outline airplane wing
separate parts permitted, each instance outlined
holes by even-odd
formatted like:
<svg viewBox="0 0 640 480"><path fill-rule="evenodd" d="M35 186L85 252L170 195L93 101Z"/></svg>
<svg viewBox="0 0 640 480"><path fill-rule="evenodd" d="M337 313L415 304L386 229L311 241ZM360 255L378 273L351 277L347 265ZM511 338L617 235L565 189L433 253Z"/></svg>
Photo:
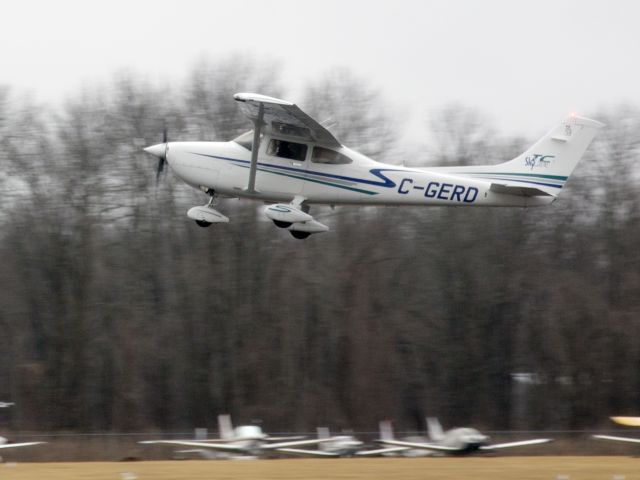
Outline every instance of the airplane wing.
<svg viewBox="0 0 640 480"><path fill-rule="evenodd" d="M289 136L299 137L308 141L313 141L326 146L337 148L341 145L331 132L304 112L296 105L287 101L263 95L252 93L238 93L234 95L234 99L240 102L243 112L254 122L259 116L259 107L263 104L263 124L273 133L279 133Z"/></svg>
<svg viewBox="0 0 640 480"><path fill-rule="evenodd" d="M395 440L379 440L377 441L386 445L392 445L402 447L407 447L407 449L421 449L434 451L451 452L457 452L461 450L459 448L451 447L444 446L436 444L422 443L410 442Z"/></svg>
<svg viewBox="0 0 640 480"><path fill-rule="evenodd" d="M640 443L640 438L619 437L615 436L603 435L593 435L592 438L614 441L633 443Z"/></svg>
<svg viewBox="0 0 640 480"><path fill-rule="evenodd" d="M275 451L285 453L307 455L311 456L328 457L339 457L339 455L334 453L317 450L312 450L289 448L279 448Z"/></svg>
<svg viewBox="0 0 640 480"><path fill-rule="evenodd" d="M612 421L621 425L628 426L640 427L640 417L618 416L614 416L610 417Z"/></svg>
<svg viewBox="0 0 640 480"><path fill-rule="evenodd" d="M335 439L330 437L330 438L317 439L313 439L293 441L273 443L266 444L261 446L261 449L272 450L278 450L284 448L302 446L312 445L316 445L321 443L333 441Z"/></svg>
<svg viewBox="0 0 640 480"><path fill-rule="evenodd" d="M388 447L386 448L382 448L370 450L366 450L360 451L355 453L355 455L360 456L375 456L382 455L390 453L397 453L406 451L411 449L407 447Z"/></svg>
<svg viewBox="0 0 640 480"><path fill-rule="evenodd" d="M497 444L481 446L479 450L493 450L509 448L523 446L539 444L547 443L553 441L552 439L533 439L529 440L520 441Z"/></svg>
<svg viewBox="0 0 640 480"><path fill-rule="evenodd" d="M242 447L237 445L230 444L212 443L196 441L165 440L152 440L148 441L142 441L138 443L145 444L161 444L178 445L202 448L207 448L224 451L237 452L241 452L246 449Z"/></svg>
<svg viewBox="0 0 640 480"><path fill-rule="evenodd" d="M0 449L23 447L41 444L46 443L47 442L24 442L22 443L14 443L4 444L0 445Z"/></svg>
<svg viewBox="0 0 640 480"><path fill-rule="evenodd" d="M287 441L302 440L307 438L307 436L302 435L299 435L295 436L285 436L279 437L267 436L264 440L271 442L282 442Z"/></svg>

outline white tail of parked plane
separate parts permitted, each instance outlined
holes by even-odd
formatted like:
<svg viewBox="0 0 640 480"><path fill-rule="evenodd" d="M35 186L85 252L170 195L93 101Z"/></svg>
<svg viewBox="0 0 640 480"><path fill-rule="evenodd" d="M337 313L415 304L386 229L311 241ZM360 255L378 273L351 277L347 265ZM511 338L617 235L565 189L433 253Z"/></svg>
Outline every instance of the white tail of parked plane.
<svg viewBox="0 0 640 480"><path fill-rule="evenodd" d="M543 195L557 196L595 136L597 130L604 125L600 122L586 118L571 115L539 140L523 153L510 161L496 165L449 167L443 167L429 170L438 170L492 181L492 189L500 193L515 193L518 189L521 194L534 196Z"/></svg>
<svg viewBox="0 0 640 480"><path fill-rule="evenodd" d="M426 421L429 439L434 442L441 441L444 437L444 432L442 427L438 419L433 417L427 417Z"/></svg>
<svg viewBox="0 0 640 480"><path fill-rule="evenodd" d="M219 435L221 439L226 440L231 440L234 438L234 434L233 427L230 415L226 414L222 414L218 416Z"/></svg>

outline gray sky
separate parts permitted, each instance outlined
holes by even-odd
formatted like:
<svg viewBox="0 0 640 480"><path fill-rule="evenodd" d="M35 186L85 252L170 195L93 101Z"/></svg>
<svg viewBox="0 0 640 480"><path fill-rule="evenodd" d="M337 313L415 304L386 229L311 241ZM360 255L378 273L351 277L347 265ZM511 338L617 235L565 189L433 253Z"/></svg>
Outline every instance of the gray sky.
<svg viewBox="0 0 640 480"><path fill-rule="evenodd" d="M58 100L86 83L108 79L117 69L130 68L153 79L177 81L203 55L218 56L247 51L282 62L284 79L291 88L290 100L295 101L296 90L306 81L335 66L346 66L378 86L391 102L410 115L414 124L432 109L453 100L485 110L504 131L525 133L547 129L568 112L590 115L600 106L623 102L640 103L640 75L638 65L640 54L640 1L537 0L533 2L486 0L411 1L318 0L148 1L144 0L74 1L68 0L44 1L16 0L3 3L3 20L0 32L0 57L3 63L1 82L33 91L43 100Z"/></svg>

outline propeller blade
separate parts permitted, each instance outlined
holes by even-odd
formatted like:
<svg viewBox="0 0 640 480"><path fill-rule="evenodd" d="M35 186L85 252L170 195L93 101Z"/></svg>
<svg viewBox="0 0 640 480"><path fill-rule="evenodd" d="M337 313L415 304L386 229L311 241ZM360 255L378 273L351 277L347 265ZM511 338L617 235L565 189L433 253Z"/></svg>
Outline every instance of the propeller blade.
<svg viewBox="0 0 640 480"><path fill-rule="evenodd" d="M156 175L156 184L158 183L161 175L164 170L164 166L166 161L164 155L163 157L159 157L157 166Z"/></svg>
<svg viewBox="0 0 640 480"><path fill-rule="evenodd" d="M165 127L163 129L162 139L162 143L164 146L164 150L161 155L157 154L161 152L155 153L158 157L158 162L156 170L156 185L158 185L161 176L165 168L165 164L167 160L168 140L168 131L165 123Z"/></svg>

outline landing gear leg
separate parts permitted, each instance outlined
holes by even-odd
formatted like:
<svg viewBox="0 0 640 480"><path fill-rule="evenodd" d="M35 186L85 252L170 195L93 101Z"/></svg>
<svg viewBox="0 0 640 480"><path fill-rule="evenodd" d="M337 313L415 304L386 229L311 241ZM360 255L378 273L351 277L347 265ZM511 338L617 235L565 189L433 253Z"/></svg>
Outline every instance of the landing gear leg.
<svg viewBox="0 0 640 480"><path fill-rule="evenodd" d="M208 204L207 202L207 207L211 208L218 203L218 194L212 189L207 189L205 193L207 193L210 197Z"/></svg>
<svg viewBox="0 0 640 480"><path fill-rule="evenodd" d="M226 223L230 220L219 212L214 209L213 206L218 203L218 195L214 189L202 187L202 191L211 196L207 204L203 206L192 207L187 213L188 217L195 221L198 226L203 227L208 227L214 223Z"/></svg>

